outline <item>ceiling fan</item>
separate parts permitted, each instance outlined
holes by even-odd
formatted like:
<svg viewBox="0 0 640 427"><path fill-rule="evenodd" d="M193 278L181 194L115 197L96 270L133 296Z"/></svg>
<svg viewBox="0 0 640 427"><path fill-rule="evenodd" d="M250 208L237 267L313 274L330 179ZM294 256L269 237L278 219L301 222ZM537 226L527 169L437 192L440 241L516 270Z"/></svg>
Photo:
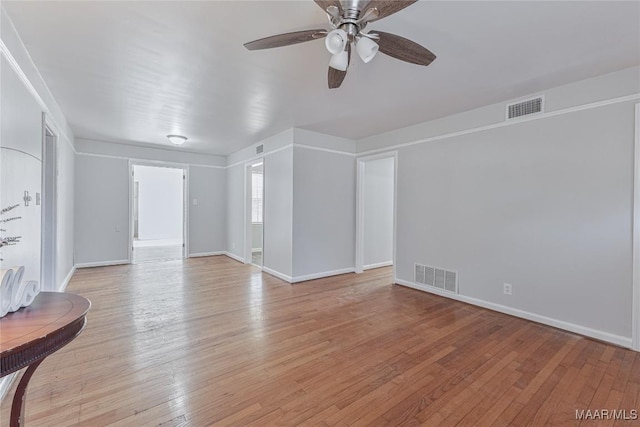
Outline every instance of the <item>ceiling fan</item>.
<svg viewBox="0 0 640 427"><path fill-rule="evenodd" d="M328 85L330 89L340 87L346 75L350 60L352 44L362 60L367 63L375 56L378 51L400 60L419 65L427 66L437 57L424 47L412 41L397 35L380 31L364 32L367 24L394 14L416 2L418 0L313 0L327 13L332 30L314 29L281 34L252 41L243 45L249 50L258 50L286 46L324 38L327 49L332 55L329 65L328 78Z"/></svg>

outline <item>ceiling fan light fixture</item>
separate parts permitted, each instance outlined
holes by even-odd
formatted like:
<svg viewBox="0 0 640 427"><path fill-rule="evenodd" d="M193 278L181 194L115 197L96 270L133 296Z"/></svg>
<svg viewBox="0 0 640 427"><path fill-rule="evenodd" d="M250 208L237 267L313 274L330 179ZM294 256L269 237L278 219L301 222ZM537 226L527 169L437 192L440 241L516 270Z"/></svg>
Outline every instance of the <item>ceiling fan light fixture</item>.
<svg viewBox="0 0 640 427"><path fill-rule="evenodd" d="M330 67L340 71L346 71L348 67L349 57L348 52L345 50L332 55L329 65Z"/></svg>
<svg viewBox="0 0 640 427"><path fill-rule="evenodd" d="M328 33L325 40L325 44L327 49L330 53L334 55L338 54L344 50L346 45L348 41L348 35L344 30L340 29L335 29Z"/></svg>
<svg viewBox="0 0 640 427"><path fill-rule="evenodd" d="M361 37L356 43L356 50L363 62L368 63L374 58L378 51L379 47L377 43L371 39L367 37Z"/></svg>
<svg viewBox="0 0 640 427"><path fill-rule="evenodd" d="M172 144L176 145L180 145L184 144L187 140L188 138L184 136L180 135L167 135L167 137Z"/></svg>

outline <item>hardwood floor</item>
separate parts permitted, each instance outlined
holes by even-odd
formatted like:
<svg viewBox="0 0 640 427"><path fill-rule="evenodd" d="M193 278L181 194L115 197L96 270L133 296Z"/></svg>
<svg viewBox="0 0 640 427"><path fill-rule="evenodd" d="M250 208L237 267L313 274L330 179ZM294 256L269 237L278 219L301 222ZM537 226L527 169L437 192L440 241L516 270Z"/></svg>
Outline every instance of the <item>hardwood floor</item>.
<svg viewBox="0 0 640 427"><path fill-rule="evenodd" d="M147 262L152 261L161 261L179 259L183 257L183 250L182 243L178 245L148 246L136 247L133 252L133 263Z"/></svg>
<svg viewBox="0 0 640 427"><path fill-rule="evenodd" d="M291 285L223 256L77 270L67 290L88 297L93 304L85 331L71 344L48 358L35 373L29 388L26 412L27 426L230 426L302 425L307 426L390 425L531 426L554 425L633 425L632 421L575 421L576 410L625 409L628 416L640 407L640 356L634 352L534 323L392 284L390 268L385 268ZM2 402L2 422L8 421L10 398Z"/></svg>

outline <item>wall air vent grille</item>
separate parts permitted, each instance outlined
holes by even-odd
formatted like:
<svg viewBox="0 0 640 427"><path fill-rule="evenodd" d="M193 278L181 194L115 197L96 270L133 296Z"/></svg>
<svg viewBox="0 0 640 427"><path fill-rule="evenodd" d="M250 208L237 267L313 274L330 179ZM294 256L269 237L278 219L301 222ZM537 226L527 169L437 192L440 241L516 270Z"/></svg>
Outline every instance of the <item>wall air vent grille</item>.
<svg viewBox="0 0 640 427"><path fill-rule="evenodd" d="M261 145L256 146L256 154L259 154L263 153L263 144L259 144Z"/></svg>
<svg viewBox="0 0 640 427"><path fill-rule="evenodd" d="M507 119L512 119L517 118L531 114L542 113L544 109L544 98L541 96L533 98L523 101L507 105Z"/></svg>
<svg viewBox="0 0 640 427"><path fill-rule="evenodd" d="M434 267L427 266L419 264L415 264L414 281L416 283L439 289L447 292L458 293L458 289L457 272Z"/></svg>

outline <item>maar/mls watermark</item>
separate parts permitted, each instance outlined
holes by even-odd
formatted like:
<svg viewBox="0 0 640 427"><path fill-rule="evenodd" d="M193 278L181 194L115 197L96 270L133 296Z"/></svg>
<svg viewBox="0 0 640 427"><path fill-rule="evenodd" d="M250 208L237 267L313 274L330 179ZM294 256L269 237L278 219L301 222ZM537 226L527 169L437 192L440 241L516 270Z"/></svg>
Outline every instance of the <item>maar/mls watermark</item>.
<svg viewBox="0 0 640 427"><path fill-rule="evenodd" d="M638 420L638 410L634 409L629 410L623 409L576 409L575 416L576 420L629 420L627 421Z"/></svg>

